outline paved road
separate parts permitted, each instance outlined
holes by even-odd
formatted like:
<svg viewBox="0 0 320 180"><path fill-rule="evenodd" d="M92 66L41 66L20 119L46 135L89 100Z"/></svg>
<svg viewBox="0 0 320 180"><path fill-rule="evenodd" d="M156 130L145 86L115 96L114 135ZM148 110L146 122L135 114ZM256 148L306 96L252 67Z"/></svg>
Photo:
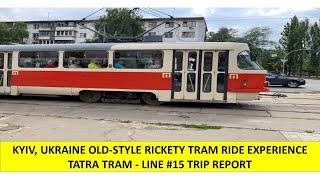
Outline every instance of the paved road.
<svg viewBox="0 0 320 180"><path fill-rule="evenodd" d="M277 98L270 96L264 96L258 101L240 103L235 105L223 104L199 104L195 103L167 104L160 106L151 106L136 104L117 104L101 103L91 104L83 103L73 99L28 97L0 97L0 140L76 140L117 141L146 140L155 141L159 140L182 141L192 140L197 141L251 141L264 140L281 141L310 140L320 140L320 94L302 94L288 93L288 98Z"/></svg>
<svg viewBox="0 0 320 180"><path fill-rule="evenodd" d="M274 86L270 87L270 90L274 92L287 92L300 93L304 92L305 94L306 92L313 93L320 93L320 80L318 80L306 79L306 85L301 86L297 88L290 88L278 86Z"/></svg>

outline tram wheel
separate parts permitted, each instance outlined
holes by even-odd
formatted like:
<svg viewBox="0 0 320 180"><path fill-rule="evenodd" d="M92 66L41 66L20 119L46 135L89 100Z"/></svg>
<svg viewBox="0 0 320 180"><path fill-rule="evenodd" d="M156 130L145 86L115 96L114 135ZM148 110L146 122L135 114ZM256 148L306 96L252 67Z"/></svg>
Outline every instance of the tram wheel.
<svg viewBox="0 0 320 180"><path fill-rule="evenodd" d="M91 91L82 91L79 93L79 97L81 101L88 103L92 103L100 101L102 97L102 93L101 92Z"/></svg>
<svg viewBox="0 0 320 180"><path fill-rule="evenodd" d="M153 106L159 105L163 104L162 103L158 101L157 97L153 94L151 93L143 93L141 97L142 101L145 103L149 105L155 105Z"/></svg>

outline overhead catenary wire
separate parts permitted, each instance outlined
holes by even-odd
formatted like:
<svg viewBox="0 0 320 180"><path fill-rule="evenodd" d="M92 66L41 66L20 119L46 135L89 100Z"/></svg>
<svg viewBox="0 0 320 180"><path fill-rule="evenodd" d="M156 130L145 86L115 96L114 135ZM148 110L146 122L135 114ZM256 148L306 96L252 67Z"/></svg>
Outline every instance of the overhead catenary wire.
<svg viewBox="0 0 320 180"><path fill-rule="evenodd" d="M146 14L148 14L155 17L160 18L164 18L164 17L158 14L154 13L151 11L151 12L145 9L139 8L139 10Z"/></svg>
<svg viewBox="0 0 320 180"><path fill-rule="evenodd" d="M146 8L156 12L163 14L171 18L173 18L173 16L163 12L163 11L158 10L153 8Z"/></svg>

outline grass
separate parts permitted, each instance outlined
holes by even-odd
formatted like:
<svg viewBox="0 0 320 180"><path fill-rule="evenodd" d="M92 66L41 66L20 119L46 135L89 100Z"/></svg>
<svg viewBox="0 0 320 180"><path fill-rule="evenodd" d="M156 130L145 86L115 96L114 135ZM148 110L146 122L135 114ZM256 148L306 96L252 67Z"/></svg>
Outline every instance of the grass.
<svg viewBox="0 0 320 180"><path fill-rule="evenodd" d="M120 120L120 123L131 123L133 121L127 120Z"/></svg>
<svg viewBox="0 0 320 180"><path fill-rule="evenodd" d="M312 130L306 130L303 132L308 133L314 133L316 131Z"/></svg>
<svg viewBox="0 0 320 180"><path fill-rule="evenodd" d="M221 129L222 127L223 126L218 126L203 124L199 125L193 124L176 124L168 123L164 123L158 122L160 123L147 123L150 124L161 126L173 126L187 128L202 129L202 130L215 129Z"/></svg>

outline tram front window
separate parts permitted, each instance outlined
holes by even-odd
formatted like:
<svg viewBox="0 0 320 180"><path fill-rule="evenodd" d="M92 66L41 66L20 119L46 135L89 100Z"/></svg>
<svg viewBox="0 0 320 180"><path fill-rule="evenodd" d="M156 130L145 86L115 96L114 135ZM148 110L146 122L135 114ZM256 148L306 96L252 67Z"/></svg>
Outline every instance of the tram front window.
<svg viewBox="0 0 320 180"><path fill-rule="evenodd" d="M249 52L247 51L243 51L239 53L237 59L237 64L240 69L247 70L262 70L262 68L254 61L252 59Z"/></svg>

